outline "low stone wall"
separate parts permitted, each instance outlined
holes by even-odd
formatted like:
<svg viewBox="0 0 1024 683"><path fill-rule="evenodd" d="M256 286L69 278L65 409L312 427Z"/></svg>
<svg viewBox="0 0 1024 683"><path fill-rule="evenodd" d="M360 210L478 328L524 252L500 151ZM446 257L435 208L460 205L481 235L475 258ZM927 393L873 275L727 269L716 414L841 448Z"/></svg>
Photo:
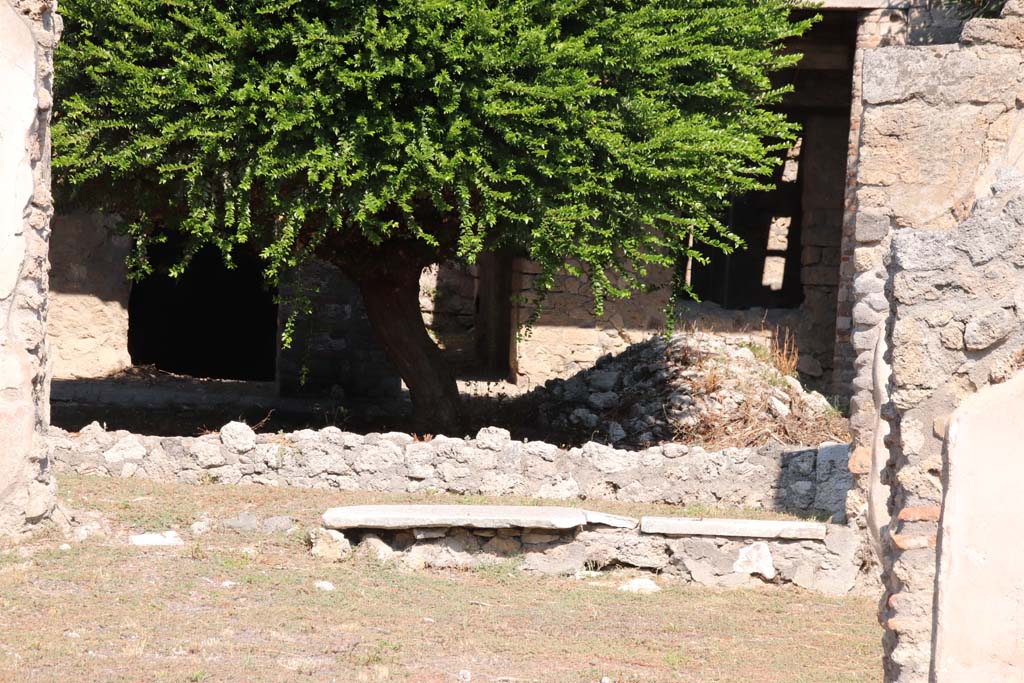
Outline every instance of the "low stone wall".
<svg viewBox="0 0 1024 683"><path fill-rule="evenodd" d="M312 531L312 554L325 560L345 560L352 551L380 561L396 562L410 569L465 569L510 562L521 570L553 575L579 575L583 572L622 567L645 570L705 586L731 588L747 588L765 584L790 584L833 595L843 595L854 589L859 568L856 556L858 541L853 530L842 525L762 520L731 520L648 517L637 520L566 508L522 508L538 519L547 515L584 518L578 523L539 526L547 520L455 524L451 526L433 526L429 515L417 508L444 508L471 511L475 506L366 506L362 508L336 508L323 515L327 528ZM349 510L388 509L401 511L406 523L378 528L370 521L356 525L338 522ZM490 516L514 513L518 508L480 506ZM431 526L416 527L416 519Z"/></svg>
<svg viewBox="0 0 1024 683"><path fill-rule="evenodd" d="M788 450L777 447L709 452L680 444L667 444L640 451L619 450L595 443L566 450L544 442L514 442L505 429L485 428L471 439L440 437L421 442L404 433L358 435L334 427L283 434L256 434L243 423L230 423L218 433L195 437L145 437L121 431L107 432L95 422L76 435L51 429L49 447L58 471L194 483L217 482L395 492L441 491L462 494L511 495L559 499L607 499L624 501L732 506L829 516L835 521L844 521L845 495L851 484L845 445L825 445L816 449Z"/></svg>

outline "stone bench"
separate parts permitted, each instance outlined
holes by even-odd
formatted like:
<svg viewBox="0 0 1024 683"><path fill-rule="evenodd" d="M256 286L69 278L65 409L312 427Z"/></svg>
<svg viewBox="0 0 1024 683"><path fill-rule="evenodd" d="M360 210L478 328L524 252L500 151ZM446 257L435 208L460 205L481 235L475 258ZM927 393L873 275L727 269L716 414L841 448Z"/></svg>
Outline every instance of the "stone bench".
<svg viewBox="0 0 1024 683"><path fill-rule="evenodd" d="M657 534L674 537L689 536L706 536L740 538L807 540L825 540L829 528L826 524L814 522L773 520L688 518L682 517L658 517L646 516L640 520L640 532L647 534Z"/></svg>
<svg viewBox="0 0 1024 683"><path fill-rule="evenodd" d="M856 534L846 526L803 521L662 517L648 516L638 519L568 507L467 505L365 505L332 508L323 514L324 529L314 535L314 555L332 559L345 558L351 544L379 560L396 561L409 568L465 569L514 559L522 569L547 574L578 574L588 569L627 567L655 571L707 586L751 587L766 583L788 583L830 594L845 594L853 588L858 569Z"/></svg>
<svg viewBox="0 0 1024 683"><path fill-rule="evenodd" d="M358 528L398 530L402 529L459 527L477 529L532 528L536 529L569 530L590 524L632 529L638 526L637 519L567 507L538 506L454 505L369 505L331 508L323 514L324 527L339 530Z"/></svg>

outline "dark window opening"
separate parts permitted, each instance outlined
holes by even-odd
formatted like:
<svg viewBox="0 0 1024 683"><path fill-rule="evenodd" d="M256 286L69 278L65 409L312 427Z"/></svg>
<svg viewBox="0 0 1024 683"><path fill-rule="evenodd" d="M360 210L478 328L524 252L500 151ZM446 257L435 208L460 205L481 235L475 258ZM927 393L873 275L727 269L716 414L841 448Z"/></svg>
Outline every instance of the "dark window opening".
<svg viewBox="0 0 1024 683"><path fill-rule="evenodd" d="M779 308L799 306L803 299L800 274L801 186L798 143L777 170L774 190L755 193L734 199L727 220L728 227L745 240L746 246L730 254L713 253L707 266L693 265L691 284L701 299L715 302L726 308L743 308L754 307Z"/></svg>
<svg viewBox="0 0 1024 683"><path fill-rule="evenodd" d="M162 274L155 274L133 286L129 302L129 351L134 365L152 365L167 372L206 378L263 381L274 381L277 346L277 309L274 293L265 286L259 260L254 254L239 252L235 254L235 268L227 269L218 250L207 248L197 254L183 275L175 279Z"/></svg>
<svg viewBox="0 0 1024 683"><path fill-rule="evenodd" d="M513 278L513 256L504 252L484 252L478 256L479 281L476 302L476 355L481 376L487 379L504 380L513 378L514 333L512 302Z"/></svg>

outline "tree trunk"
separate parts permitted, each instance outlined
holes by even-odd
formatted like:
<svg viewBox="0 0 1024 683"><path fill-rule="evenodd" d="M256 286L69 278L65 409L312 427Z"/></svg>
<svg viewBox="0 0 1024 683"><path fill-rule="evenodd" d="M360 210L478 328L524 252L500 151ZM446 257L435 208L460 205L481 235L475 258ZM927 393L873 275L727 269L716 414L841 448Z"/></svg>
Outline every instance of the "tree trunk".
<svg viewBox="0 0 1024 683"><path fill-rule="evenodd" d="M356 276L371 324L388 357L409 389L413 405L416 429L423 433L459 436L461 429L461 411L459 394L456 382L439 349L428 334L423 320L419 302L419 278L422 268L411 263L406 267L391 267L383 274Z"/></svg>

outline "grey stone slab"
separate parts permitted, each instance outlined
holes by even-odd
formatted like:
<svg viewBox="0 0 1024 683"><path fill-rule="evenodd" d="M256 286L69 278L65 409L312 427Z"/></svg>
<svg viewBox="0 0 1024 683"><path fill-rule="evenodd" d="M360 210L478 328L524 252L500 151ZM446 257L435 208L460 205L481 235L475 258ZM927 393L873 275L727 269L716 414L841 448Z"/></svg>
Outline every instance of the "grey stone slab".
<svg viewBox="0 0 1024 683"><path fill-rule="evenodd" d="M827 525L815 522L737 519L717 519L670 517L648 517L641 518L640 525L641 532L648 534L658 534L670 536L701 536L824 540L827 532Z"/></svg>
<svg viewBox="0 0 1024 683"><path fill-rule="evenodd" d="M409 529L433 527L460 527L494 529L503 528L570 529L587 524L587 516L584 511L572 508L537 506L437 505L366 505L340 507L329 509L323 515L324 527L336 529L359 528L388 529Z"/></svg>
<svg viewBox="0 0 1024 683"><path fill-rule="evenodd" d="M583 510L588 524L605 526L628 529L636 529L640 521L634 518L605 513Z"/></svg>

